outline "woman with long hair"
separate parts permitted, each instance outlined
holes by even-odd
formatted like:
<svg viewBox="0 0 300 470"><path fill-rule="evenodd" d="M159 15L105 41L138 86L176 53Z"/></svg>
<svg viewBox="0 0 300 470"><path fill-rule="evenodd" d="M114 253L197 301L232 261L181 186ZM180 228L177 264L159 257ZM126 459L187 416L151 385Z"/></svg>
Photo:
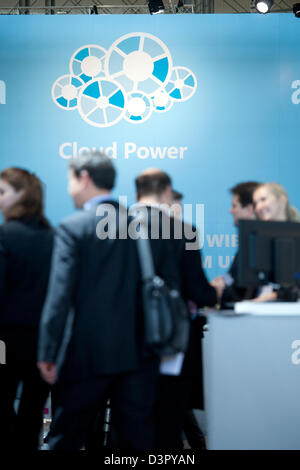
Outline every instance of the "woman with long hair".
<svg viewBox="0 0 300 470"><path fill-rule="evenodd" d="M263 221L294 222L300 222L300 218L298 210L290 204L288 195L284 187L278 183L274 182L267 182L259 185L253 193L253 203L255 208L255 212L258 219ZM266 301L275 300L279 297L279 293L272 290L271 286L265 286L259 296L254 301Z"/></svg>
<svg viewBox="0 0 300 470"><path fill-rule="evenodd" d="M299 222L300 220L298 209L290 205L288 195L284 187L278 183L272 182L270 183L264 183L259 185L253 194L253 201L255 208L256 215L259 220L270 221L292 221Z"/></svg>
<svg viewBox="0 0 300 470"><path fill-rule="evenodd" d="M5 449L21 448L28 450L37 450L43 415L43 408L49 392L49 386L40 378L36 363L39 321L47 289L53 242L53 233L49 223L44 215L42 183L35 175L21 168L7 168L0 173L0 208L4 221L0 228L0 340L5 347L5 364L0 366L0 445ZM18 407L15 407L16 393L21 382L22 390Z"/></svg>

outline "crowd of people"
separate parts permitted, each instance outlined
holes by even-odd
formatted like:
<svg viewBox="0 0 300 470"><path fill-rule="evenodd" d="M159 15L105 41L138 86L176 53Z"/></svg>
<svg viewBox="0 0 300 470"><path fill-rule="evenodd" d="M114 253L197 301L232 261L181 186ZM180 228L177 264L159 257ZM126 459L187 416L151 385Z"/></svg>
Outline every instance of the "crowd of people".
<svg viewBox="0 0 300 470"><path fill-rule="evenodd" d="M169 287L179 290L189 309L191 326L189 343L182 366L176 376L160 372L160 357L146 345L144 336L141 269L135 237L123 236L130 233L131 215L112 196L116 173L112 160L100 153L88 153L73 160L69 168L69 193L79 211L63 221L54 230L44 213L42 184L37 176L22 168L7 168L0 173L0 208L4 221L0 229L0 339L6 345L6 365L0 365L0 445L7 449L37 450L39 446L44 404L50 392L52 403L52 422L48 440L49 450L100 450L103 445L103 425L108 404L111 411L109 445L116 449L147 450L182 450L183 430L192 447L205 448L205 440L191 410L203 407L201 348L202 331L205 320L196 314L199 308L221 306L240 299L266 300L274 297L275 292L259 293L236 286L237 254L228 273L209 282L203 270L200 249L194 249L198 239L197 229L182 221L181 202L183 195L174 190L170 176L161 170L152 168L144 171L135 180L138 205L144 207L152 214L148 221L149 236L155 271ZM230 211L237 226L239 219L258 219L268 221L300 221L298 211L290 205L287 193L279 183L244 182L232 188L232 206ZM18 386L22 382L22 391L18 408L14 407ZM164 223L169 227L169 237L161 236Z"/></svg>

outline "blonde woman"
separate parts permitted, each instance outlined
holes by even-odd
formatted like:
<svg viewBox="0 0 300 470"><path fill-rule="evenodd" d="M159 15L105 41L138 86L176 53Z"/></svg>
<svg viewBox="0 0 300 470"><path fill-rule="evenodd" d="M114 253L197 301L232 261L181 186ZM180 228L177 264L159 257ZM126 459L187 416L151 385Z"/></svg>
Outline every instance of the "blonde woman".
<svg viewBox="0 0 300 470"><path fill-rule="evenodd" d="M278 183L273 182L271 183L260 184L253 194L253 201L257 218L264 221L292 221L299 222L300 218L298 210L294 207L290 205L289 199L286 191L283 186Z"/></svg>
<svg viewBox="0 0 300 470"><path fill-rule="evenodd" d="M263 221L280 221L284 222L289 221L296 222L300 222L300 218L298 210L294 207L290 205L288 195L284 187L278 183L274 182L260 184L253 194L253 201L257 218ZM260 301L260 302L273 300L277 300L277 292L273 292L270 286L264 286L260 295L253 301Z"/></svg>

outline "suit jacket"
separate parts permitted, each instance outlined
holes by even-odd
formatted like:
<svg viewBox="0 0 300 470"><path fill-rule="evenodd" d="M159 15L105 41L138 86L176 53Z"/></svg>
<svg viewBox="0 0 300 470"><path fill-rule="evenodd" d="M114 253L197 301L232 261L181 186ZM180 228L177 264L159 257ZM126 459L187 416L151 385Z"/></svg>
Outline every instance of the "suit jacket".
<svg viewBox="0 0 300 470"><path fill-rule="evenodd" d="M23 218L21 219L9 220L0 227L0 327L15 326L29 326L38 327L41 313L46 294L49 274L53 241L53 231L41 225L35 220Z"/></svg>
<svg viewBox="0 0 300 470"><path fill-rule="evenodd" d="M7 221L0 228L0 340L4 341L6 346L6 358L7 364L18 362L32 362L36 363L37 349L38 327L47 289L53 242L53 231L40 225L36 220L30 220L24 218Z"/></svg>
<svg viewBox="0 0 300 470"><path fill-rule="evenodd" d="M149 231L154 242L153 238L161 239L162 238L169 238L172 249L173 257L180 275L179 281L182 297L186 302L190 300L196 303L198 308L206 306L214 306L217 302L216 290L210 285L205 275L202 265L201 251L199 245L199 236L196 228L170 216L165 212L154 206L147 206ZM189 346L188 347L182 369L181 376L188 378L197 377L200 382L200 389L202 386L202 359L201 344L203 320L199 318L191 322Z"/></svg>
<svg viewBox="0 0 300 470"><path fill-rule="evenodd" d="M129 237L122 239L130 223L126 210L113 201L106 201L97 207L98 216L96 216L96 207L78 213L63 221L57 229L49 288L41 322L39 348L39 360L53 362L59 365L64 364L60 374L67 381L80 381L92 377L125 372L136 369L141 358L143 342L142 315L140 304L141 275L138 257L136 240ZM170 243L162 240L155 240L154 261L166 278L175 279L176 268L168 251ZM109 226L111 232L109 238L104 236Z"/></svg>
<svg viewBox="0 0 300 470"><path fill-rule="evenodd" d="M154 206L148 206L149 222L149 232L152 238L151 242L154 243L153 238L169 238L172 248L173 256L180 274L180 284L182 296L186 301L191 300L195 302L198 308L206 306L214 306L217 302L216 290L210 285L205 275L202 265L202 259L199 244L199 236L196 228L189 224L169 216L167 213Z"/></svg>

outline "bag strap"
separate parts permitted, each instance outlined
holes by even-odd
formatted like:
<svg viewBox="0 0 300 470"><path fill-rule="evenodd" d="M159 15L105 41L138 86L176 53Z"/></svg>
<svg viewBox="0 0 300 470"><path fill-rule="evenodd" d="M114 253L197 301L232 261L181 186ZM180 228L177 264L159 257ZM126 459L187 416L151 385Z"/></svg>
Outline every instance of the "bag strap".
<svg viewBox="0 0 300 470"><path fill-rule="evenodd" d="M150 243L148 236L148 232L146 224L142 221L140 224L140 236L137 240L137 245L140 263L142 274L142 278L144 282L152 279L155 277L155 273L153 260Z"/></svg>

